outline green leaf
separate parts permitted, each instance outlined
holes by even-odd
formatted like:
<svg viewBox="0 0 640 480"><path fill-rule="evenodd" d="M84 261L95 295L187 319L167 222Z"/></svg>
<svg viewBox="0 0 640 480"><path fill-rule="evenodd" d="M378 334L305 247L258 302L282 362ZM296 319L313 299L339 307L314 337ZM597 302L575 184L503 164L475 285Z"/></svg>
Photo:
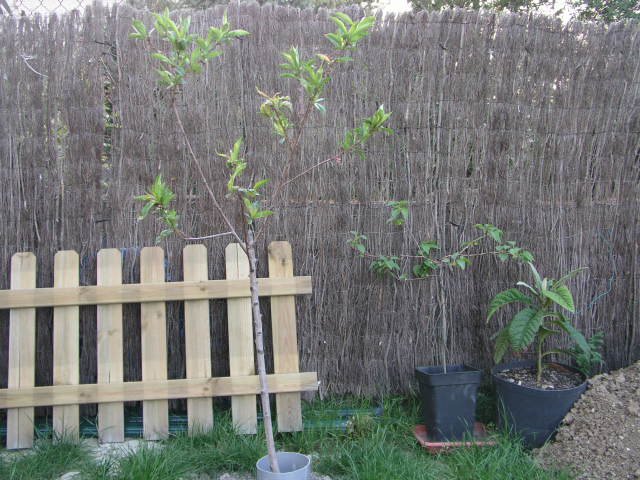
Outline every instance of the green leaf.
<svg viewBox="0 0 640 480"><path fill-rule="evenodd" d="M547 289L541 291L542 295L550 299L557 304L570 312L575 313L575 308L574 301L571 292L566 285L559 285L555 284L552 290L545 290Z"/></svg>
<svg viewBox="0 0 640 480"><path fill-rule="evenodd" d="M153 58L167 64L172 64L171 60L166 56L163 54L159 52L152 53L152 58Z"/></svg>
<svg viewBox="0 0 640 480"><path fill-rule="evenodd" d="M430 240L431 241L424 241L419 244L418 249L418 255L425 256L423 257L428 257L431 255L431 251L434 250L439 250L440 248L438 243L434 241Z"/></svg>
<svg viewBox="0 0 640 480"><path fill-rule="evenodd" d="M372 262L370 267L372 271L377 274L382 276L387 274L392 275L401 270L399 264L396 262L400 259L395 256L388 256L380 255L377 259Z"/></svg>
<svg viewBox="0 0 640 480"><path fill-rule="evenodd" d="M524 250L520 253L519 258L520 260L524 262L531 262L534 260L534 256L530 251Z"/></svg>
<svg viewBox="0 0 640 480"><path fill-rule="evenodd" d="M587 270L587 267L582 267L571 271L563 276L555 282L555 285L563 285L567 283L567 282L575 277L580 273L585 270Z"/></svg>
<svg viewBox="0 0 640 480"><path fill-rule="evenodd" d="M534 340L540 328L543 324L545 314L544 310L527 307L516 314L512 320L508 327L511 340L511 344L514 349L520 351L528 347Z"/></svg>
<svg viewBox="0 0 640 480"><path fill-rule="evenodd" d="M143 207L140 214L138 218L138 220L142 220L146 218L154 206L154 202L152 201L148 201Z"/></svg>
<svg viewBox="0 0 640 480"><path fill-rule="evenodd" d="M584 353L592 350L589 344L581 332L580 332L568 321L561 314L557 319L552 322L566 332Z"/></svg>
<svg viewBox="0 0 640 480"><path fill-rule="evenodd" d="M342 12L334 12L331 18L333 19L337 19L341 20L344 24L351 26L354 24L354 21L346 14Z"/></svg>
<svg viewBox="0 0 640 480"><path fill-rule="evenodd" d="M487 231L488 235L496 242L498 242L498 243L502 241L503 231L496 227L492 225L490 225Z"/></svg>
<svg viewBox="0 0 640 480"><path fill-rule="evenodd" d="M391 201L387 203L387 206L392 208L390 217L387 221L387 223L391 223L398 226L404 225L404 224L408 218L409 212L409 205L408 201L405 200L401 201Z"/></svg>
<svg viewBox="0 0 640 480"><path fill-rule="evenodd" d="M268 217L274 214L274 212L269 210L259 210L253 215L253 219L259 219Z"/></svg>
<svg viewBox="0 0 640 480"><path fill-rule="evenodd" d="M543 282L540 275L537 270L533 264L534 263L528 263L529 266L531 270L535 280L535 285L538 290L542 290L543 289L542 284Z"/></svg>
<svg viewBox="0 0 640 480"><path fill-rule="evenodd" d="M342 34L347 34L348 30L345 24L338 16L334 14L334 15L329 18L335 23L339 30Z"/></svg>
<svg viewBox="0 0 640 480"><path fill-rule="evenodd" d="M240 29L230 31L227 35L228 37L233 38L238 38L250 35L250 32Z"/></svg>
<svg viewBox="0 0 640 480"><path fill-rule="evenodd" d="M534 305L534 300L517 289L513 288L499 293L494 297L490 303L487 318L487 323L498 310L506 305L513 303L522 303L526 305Z"/></svg>
<svg viewBox="0 0 640 480"><path fill-rule="evenodd" d="M509 330L509 336L511 339L511 345L514 350L523 350L529 346L536 337L544 319L544 311L534 308L528 307L519 311L508 326Z"/></svg>
<svg viewBox="0 0 640 480"><path fill-rule="evenodd" d="M344 49L345 45L344 44L343 38L339 35L334 33L329 33L325 35L325 36L336 49Z"/></svg>
<svg viewBox="0 0 640 480"><path fill-rule="evenodd" d="M465 270L467 266L471 265L471 260L467 257L463 256L456 259L456 266L458 266L461 270Z"/></svg>
<svg viewBox="0 0 640 480"><path fill-rule="evenodd" d="M495 339L494 362L499 364L508 350L511 344L511 340L508 328L503 328L497 335Z"/></svg>
<svg viewBox="0 0 640 480"><path fill-rule="evenodd" d="M267 184L268 184L270 180L268 179L264 179L259 181L254 185L253 189L257 191Z"/></svg>
<svg viewBox="0 0 640 480"><path fill-rule="evenodd" d="M148 37L148 33L146 27L142 21L138 20L133 20L132 25L135 31L135 33L131 34L131 38L134 38L143 40L147 38Z"/></svg>

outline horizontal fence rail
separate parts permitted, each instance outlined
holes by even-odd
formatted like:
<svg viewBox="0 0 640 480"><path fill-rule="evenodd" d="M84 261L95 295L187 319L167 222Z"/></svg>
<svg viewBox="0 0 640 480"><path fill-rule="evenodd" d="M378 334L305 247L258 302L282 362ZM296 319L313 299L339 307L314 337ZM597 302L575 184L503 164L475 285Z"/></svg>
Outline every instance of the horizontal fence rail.
<svg viewBox="0 0 640 480"><path fill-rule="evenodd" d="M255 376L181 379L103 384L63 385L45 387L40 387L0 390L0 408L16 408L75 405L93 403L102 403L147 400L160 400L244 395L257 396L261 390L259 376ZM306 373L274 374L268 375L268 385L271 393L280 393L314 391L318 389L318 379L315 371Z"/></svg>
<svg viewBox="0 0 640 480"><path fill-rule="evenodd" d="M17 291L0 291L0 308L20 308L53 307L155 302L213 299L221 299L250 297L249 280L210 280L193 282L174 282L158 284L129 284L113 286L88 286L69 288L50 288L28 289ZM298 277L296 278L265 278L258 281L260 296L284 296L312 294L311 277Z"/></svg>

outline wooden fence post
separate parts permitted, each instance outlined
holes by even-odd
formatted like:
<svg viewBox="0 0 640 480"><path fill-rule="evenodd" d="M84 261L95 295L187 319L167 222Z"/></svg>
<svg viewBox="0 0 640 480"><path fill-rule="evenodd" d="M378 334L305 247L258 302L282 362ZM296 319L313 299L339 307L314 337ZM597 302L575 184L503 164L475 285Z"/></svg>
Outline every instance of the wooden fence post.
<svg viewBox="0 0 640 480"><path fill-rule="evenodd" d="M186 378L206 378L211 377L211 349L209 319L209 300L191 300L185 302L185 340ZM204 281L208 280L207 248L203 245L189 245L183 248L184 281ZM212 398L192 398L187 400L188 426L189 432L210 430L213 426Z"/></svg>
<svg viewBox="0 0 640 480"><path fill-rule="evenodd" d="M123 339L122 316L122 304L97 305L97 383L123 383ZM124 441L124 405L121 401L112 403L98 404L98 429L99 441L106 443ZM122 262L120 250L115 249L103 249L98 252L97 259L97 285L117 285L122 284Z"/></svg>
<svg viewBox="0 0 640 480"><path fill-rule="evenodd" d="M274 367L274 373L299 373L299 357L298 353L295 296L275 296L270 298L271 308ZM277 421L278 431L285 432L302 430L301 394L296 392L276 394ZM271 242L268 249L269 278L293 277L293 262L291 245L285 241Z"/></svg>
<svg viewBox="0 0 640 480"><path fill-rule="evenodd" d="M250 298L227 299L229 343L230 376L255 375L253 327ZM232 396L232 417L234 425L240 433L248 434L257 432L257 411L255 395ZM244 279L249 277L249 265L247 256L238 244L232 243L227 246L225 251L226 265L226 279Z"/></svg>
<svg viewBox="0 0 640 480"><path fill-rule="evenodd" d="M63 307L54 307L53 318L53 385L79 385L79 306L65 306ZM79 285L79 257L76 251L58 251L54 259L54 288L75 287ZM79 405L66 405L53 408L53 430L57 435L78 438L79 434Z"/></svg>
<svg viewBox="0 0 640 480"><path fill-rule="evenodd" d="M143 302L141 306L141 345L142 367L142 380L167 380L167 374L166 306L165 302ZM168 405L168 400L149 400L143 402L143 437L148 440L158 440L167 438L169 432ZM141 250L141 283L165 283L164 251L158 247L146 247Z"/></svg>
<svg viewBox="0 0 640 480"><path fill-rule="evenodd" d="M36 312L35 308L10 309L9 346L8 371L8 388L33 387L35 379L35 316ZM32 447L34 435L34 411L33 407L11 409L7 410L7 449L19 449ZM11 289L36 288L36 257L32 252L15 253L11 260Z"/></svg>

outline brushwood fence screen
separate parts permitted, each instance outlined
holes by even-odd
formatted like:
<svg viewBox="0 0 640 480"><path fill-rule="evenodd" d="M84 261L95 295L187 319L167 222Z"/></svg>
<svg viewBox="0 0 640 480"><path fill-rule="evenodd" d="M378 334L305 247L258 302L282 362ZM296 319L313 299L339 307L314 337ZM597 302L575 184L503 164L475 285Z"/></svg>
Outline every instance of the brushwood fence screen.
<svg viewBox="0 0 640 480"><path fill-rule="evenodd" d="M315 116L302 142L302 168L334 154L335 138L382 102L393 113L394 136L375 140L364 161L352 160L314 173L292 187L262 241L287 239L293 244L297 274L313 275L315 295L297 302L302 370L317 371L325 392L367 394L408 390L415 365L437 363L444 351L450 361L490 365L491 335L499 325L484 326L488 299L528 272L485 258L467 272L453 272L428 281L401 284L375 278L345 244L350 230L358 230L369 236L372 249L383 253L412 248L413 238L435 238L446 248L471 237L474 223L492 222L535 253L541 271L551 276L581 265L589 269L574 282L579 311L574 320L587 333L605 331L607 367L614 368L640 358L639 204L640 192L640 31L637 23L609 25L575 23L564 25L550 18L456 11L385 18L351 63L335 74L327 95L328 114ZM31 250L38 258L38 285L51 285L54 252L71 248L80 253L81 285L95 285L96 254L101 247L121 249L125 284L139 281L139 247L153 243L159 225L138 222L134 199L161 170L176 192L185 230L207 235L221 224L208 206L153 71L142 48L128 38L132 19L151 16L126 8L94 6L84 12L46 18L0 18L0 212L0 263L8 272L12 254ZM333 28L327 14L250 4L228 7L231 23L253 34L234 45L197 80L186 85L178 103L198 155L212 160L205 167L212 178L222 178L225 171L215 153L228 150L236 137L245 137L249 162L257 175L274 176L282 165L281 149L258 112L260 99L254 90L287 91L287 81L279 77L280 52L297 44L305 55L326 50L322 34ZM168 378L184 375L184 313L179 304L167 303ZM80 383L96 382L95 311L80 309ZM141 380L139 318L133 306L124 306L125 381ZM211 331L214 376L226 376L226 308L213 300ZM411 216L405 232L386 223L385 202L392 199L411 199ZM52 349L43 346L37 353L36 385L51 385ZM8 314L0 312L0 386L7 386ZM180 241L167 241L167 281L181 280ZM52 315L45 310L37 315L37 345L51 345ZM221 22L223 7L192 13L195 30ZM223 278L224 262L211 259L209 278ZM449 326L446 343L440 340L443 315ZM0 289L9 289L8 275L0 275ZM222 249L222 241L210 241L208 249ZM260 267L266 272L266 250Z"/></svg>

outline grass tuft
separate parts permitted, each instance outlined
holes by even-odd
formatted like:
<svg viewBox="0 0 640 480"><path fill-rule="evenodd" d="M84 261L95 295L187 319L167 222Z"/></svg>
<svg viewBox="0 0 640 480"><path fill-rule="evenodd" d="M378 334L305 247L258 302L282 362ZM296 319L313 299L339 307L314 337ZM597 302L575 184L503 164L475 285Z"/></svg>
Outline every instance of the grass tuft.
<svg viewBox="0 0 640 480"><path fill-rule="evenodd" d="M79 471L86 467L87 463L91 462L90 454L87 447L80 441L66 437L58 438L42 437L36 440L33 449L20 453L15 453L3 456L0 460L0 479L15 480L48 480L59 476L69 471Z"/></svg>

